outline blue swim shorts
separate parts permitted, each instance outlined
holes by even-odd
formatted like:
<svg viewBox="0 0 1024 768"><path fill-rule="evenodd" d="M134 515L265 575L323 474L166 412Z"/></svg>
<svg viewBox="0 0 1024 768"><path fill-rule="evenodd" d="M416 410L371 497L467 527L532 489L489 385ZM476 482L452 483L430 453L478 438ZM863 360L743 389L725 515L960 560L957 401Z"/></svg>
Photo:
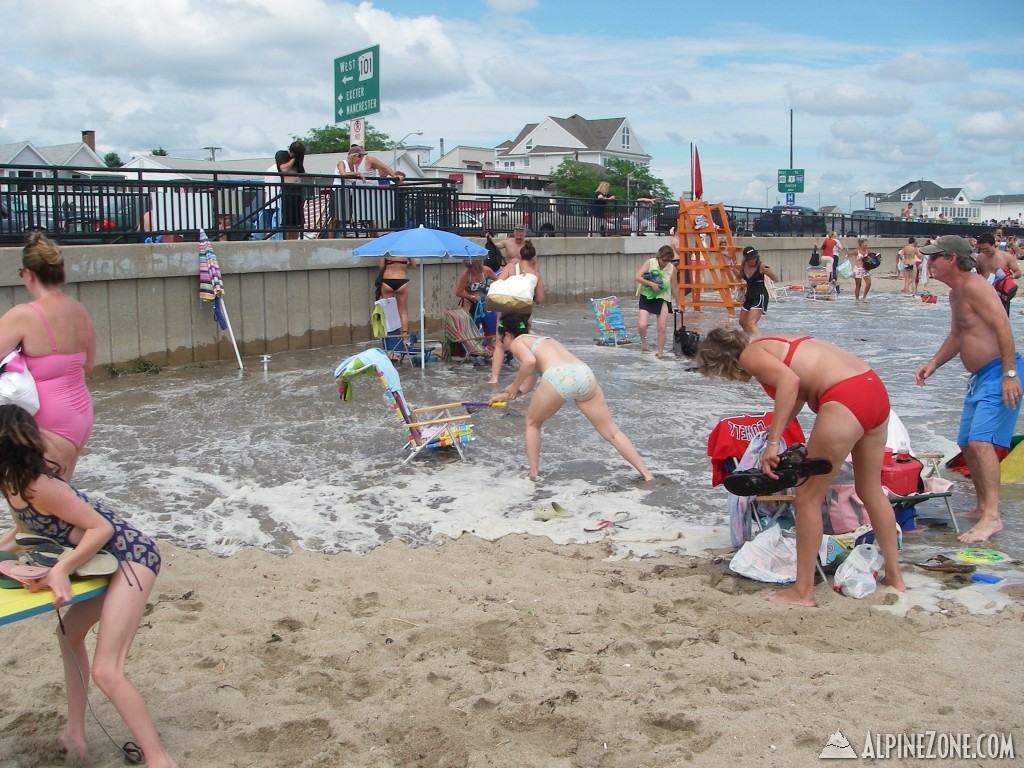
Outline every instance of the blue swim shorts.
<svg viewBox="0 0 1024 768"><path fill-rule="evenodd" d="M1001 359L997 358L972 375L968 382L957 442L962 447L971 442L988 442L1004 448L1010 447L1021 405L1019 401L1015 408L1006 408L1002 399L1003 368ZM1018 378L1024 377L1021 354L1016 355L1016 367Z"/></svg>

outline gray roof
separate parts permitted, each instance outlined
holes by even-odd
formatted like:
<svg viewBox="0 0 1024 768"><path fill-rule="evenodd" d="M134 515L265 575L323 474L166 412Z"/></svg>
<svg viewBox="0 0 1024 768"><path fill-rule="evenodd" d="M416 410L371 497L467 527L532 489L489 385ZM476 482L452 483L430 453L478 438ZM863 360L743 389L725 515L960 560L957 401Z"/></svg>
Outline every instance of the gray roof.
<svg viewBox="0 0 1024 768"><path fill-rule="evenodd" d="M1024 204L1024 194L1010 194L1008 195L991 195L983 198L982 202L995 204L1004 203L1019 203Z"/></svg>
<svg viewBox="0 0 1024 768"><path fill-rule="evenodd" d="M624 117L589 120L575 114L568 118L548 117L582 143L586 149L596 151L606 149L625 121ZM530 123L525 125L513 140L504 142L496 147L499 155L507 154L510 148L517 145L530 133L538 127L539 123ZM563 147L548 145L533 147L527 154L565 153L578 151L576 147Z"/></svg>
<svg viewBox="0 0 1024 768"><path fill-rule="evenodd" d="M945 188L929 181L919 180L917 181L909 182L892 192L877 198L875 202L904 202L902 198L904 194L913 194L912 203L924 200L952 199L961 193L962 187Z"/></svg>

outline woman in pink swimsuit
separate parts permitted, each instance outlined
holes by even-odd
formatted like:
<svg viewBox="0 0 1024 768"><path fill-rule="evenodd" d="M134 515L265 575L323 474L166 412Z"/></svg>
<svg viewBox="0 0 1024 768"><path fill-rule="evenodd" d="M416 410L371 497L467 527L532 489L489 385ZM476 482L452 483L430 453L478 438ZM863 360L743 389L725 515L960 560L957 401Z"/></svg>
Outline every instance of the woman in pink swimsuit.
<svg viewBox="0 0 1024 768"><path fill-rule="evenodd" d="M814 588L815 564L823 533L822 504L831 483L848 455L852 455L856 492L865 505L885 562L885 576L880 582L901 591L905 589L898 562L895 513L880 484L889 413L889 398L879 376L861 359L830 343L808 336L766 336L752 339L740 329L722 327L712 330L701 344L696 359L700 373L736 381L756 379L775 402L773 419L761 463L762 470L773 478L778 459L780 435L806 404L817 415L806 447L809 456L830 458L834 469L831 473L812 476L796 488L797 571L794 586L771 595L774 602L815 606Z"/></svg>
<svg viewBox="0 0 1024 768"><path fill-rule="evenodd" d="M36 382L41 406L35 418L45 441L47 457L57 463L62 479L70 480L80 453L91 432L93 421L92 399L85 383L85 374L93 368L95 354L95 333L85 306L62 292L65 275L63 255L56 243L38 232L32 232L23 250L22 266L18 271L33 301L17 305L0 317L0 356L20 346L27 365Z"/></svg>

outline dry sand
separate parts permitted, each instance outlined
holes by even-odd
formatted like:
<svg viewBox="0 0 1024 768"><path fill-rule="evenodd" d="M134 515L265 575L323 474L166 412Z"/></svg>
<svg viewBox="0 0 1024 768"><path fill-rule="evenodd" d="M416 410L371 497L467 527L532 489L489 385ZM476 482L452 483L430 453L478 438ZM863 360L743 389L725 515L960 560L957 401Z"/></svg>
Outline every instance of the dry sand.
<svg viewBox="0 0 1024 768"><path fill-rule="evenodd" d="M909 566L910 604L886 588L860 602L817 587L818 609L784 608L761 599L769 587L727 574L728 552L699 557L668 552L640 560L611 561L605 544L558 546L544 538L515 535L492 542L467 535L413 550L394 542L363 555L298 552L284 558L249 549L227 559L163 544L166 563L130 658L129 671L150 705L167 746L183 768L318 766L372 767L621 768L682 766L811 766L837 730L861 753L868 733L1009 733L1019 756L1024 747L1022 587L964 589L968 576L926 574ZM0 657L7 694L0 704L0 766L16 768L62 765L53 748L64 719L62 676L50 614L0 628ZM92 719L88 727L93 767L124 764ZM103 695L91 695L98 716L120 743L130 737ZM898 289L896 281L876 279L878 290ZM939 761L932 764L975 765L977 761Z"/></svg>
<svg viewBox="0 0 1024 768"><path fill-rule="evenodd" d="M1000 732L1021 739L1021 587L1004 589L1012 603L981 597L977 607L1003 608L989 615L972 614L952 600L941 613L916 609L900 617L877 609L897 599L889 589L858 602L818 586L818 609L785 608L761 599L767 586L726 574L727 558L662 555L641 560L609 561L604 544L560 547L541 537L510 536L493 543L468 536L433 547L383 546L364 556L299 553L281 558L250 549L228 559L163 545L167 563L131 655L130 674L144 693L170 750L182 766L362 766L575 767L814 765L831 734L839 729L860 753L868 732ZM0 709L0 765L21 767L53 765L53 742L62 725L63 695L51 613L0 629L5 647L0 656L8 692ZM123 764L93 722L88 729L95 767ZM120 742L129 737L105 698L93 692L94 707ZM951 588L962 576L944 576Z"/></svg>

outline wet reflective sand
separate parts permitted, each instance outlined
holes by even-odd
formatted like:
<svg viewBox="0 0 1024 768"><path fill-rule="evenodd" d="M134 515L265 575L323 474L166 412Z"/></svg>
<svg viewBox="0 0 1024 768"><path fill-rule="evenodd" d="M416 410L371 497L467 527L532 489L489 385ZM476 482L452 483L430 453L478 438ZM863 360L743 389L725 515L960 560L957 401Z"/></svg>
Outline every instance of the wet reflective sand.
<svg viewBox="0 0 1024 768"><path fill-rule="evenodd" d="M617 548L619 555L671 544L692 549L729 545L724 491L712 488L705 449L708 431L725 415L766 410L772 405L759 386L706 379L689 370L690 359L670 356L663 363L631 346L600 348L589 305L539 308L536 330L560 339L595 370L617 423L629 435L658 479L644 486L574 407L565 407L545 426L540 484L528 481L523 453L523 403L474 415L476 435L465 463L442 451L401 467L403 433L374 378L358 380L353 401L339 402L331 375L336 363L367 344L273 355L265 371L259 359L247 359L244 374L230 365L184 368L118 379L94 378L97 424L75 482L127 511L144 529L179 544L225 554L247 545L286 553L294 543L311 550L364 552L393 537L415 545L467 532L491 539L517 530L546 535L559 543L602 539L581 530L595 520L623 511L635 517ZM966 376L957 360L945 366L924 389L913 385L913 371L937 349L949 326L948 302L931 305L879 291L870 304L853 306L851 293L843 292L839 302L819 302L793 296L772 307L760 326L767 333L811 333L846 347L870 362L886 381L894 408L908 426L915 450L952 453ZM431 364L424 373L405 364L400 370L408 399L414 405L488 398L487 371L470 365ZM1012 555L1024 554L1019 518L1024 486L1003 486L1003 512L1007 529L994 543ZM574 518L543 523L534 519L534 508L554 499L574 513ZM950 530L939 528L909 536L911 544L955 547ZM703 333L726 319L720 310L688 315L688 327ZM954 508L967 509L973 501L968 480L946 472L956 482ZM635 330L636 312L632 296L622 299L627 326ZM946 512L938 501L919 510L940 519ZM809 430L812 416L805 411L800 419Z"/></svg>

